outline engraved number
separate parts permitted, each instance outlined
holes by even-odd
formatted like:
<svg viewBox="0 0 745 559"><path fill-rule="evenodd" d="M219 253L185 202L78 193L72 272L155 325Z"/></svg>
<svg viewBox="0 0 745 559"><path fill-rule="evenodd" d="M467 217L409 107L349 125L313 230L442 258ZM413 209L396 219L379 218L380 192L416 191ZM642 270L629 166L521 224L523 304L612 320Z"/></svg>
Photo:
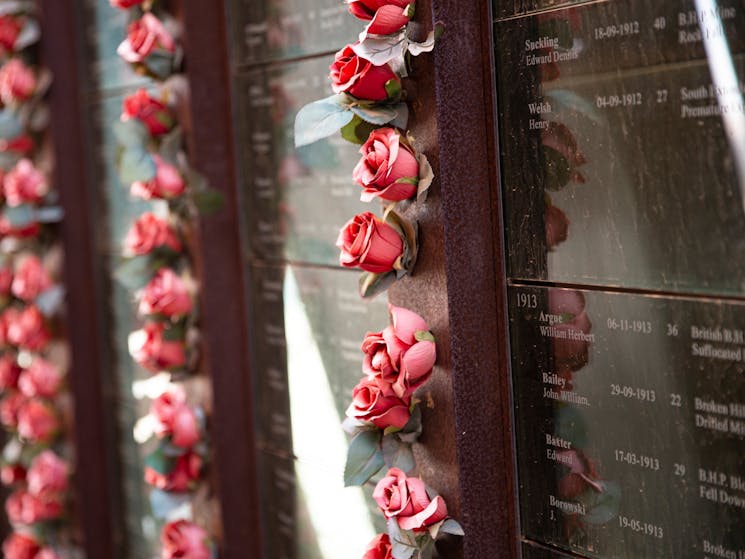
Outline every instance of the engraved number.
<svg viewBox="0 0 745 559"><path fill-rule="evenodd" d="M537 308L538 304L537 295L535 294L518 293L517 297L518 301L518 308Z"/></svg>
<svg viewBox="0 0 745 559"><path fill-rule="evenodd" d="M677 324L673 324L669 323L667 325L667 336L678 336L678 328Z"/></svg>
<svg viewBox="0 0 745 559"><path fill-rule="evenodd" d="M682 398L680 394L670 394L670 402L671 406L678 407L682 407Z"/></svg>
<svg viewBox="0 0 745 559"><path fill-rule="evenodd" d="M675 463L674 466L674 474L677 476L682 477L686 474L686 469L685 465L677 463Z"/></svg>

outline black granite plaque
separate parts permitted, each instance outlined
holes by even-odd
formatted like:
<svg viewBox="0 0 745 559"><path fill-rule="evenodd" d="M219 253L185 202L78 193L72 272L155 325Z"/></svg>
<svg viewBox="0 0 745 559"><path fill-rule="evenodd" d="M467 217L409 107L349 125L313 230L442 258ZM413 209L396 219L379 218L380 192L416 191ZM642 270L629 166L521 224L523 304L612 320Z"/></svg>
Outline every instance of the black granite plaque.
<svg viewBox="0 0 745 559"><path fill-rule="evenodd" d="M377 210L377 205L362 203L359 199L361 189L352 181L352 171L359 158L358 147L335 135L298 149L294 147L293 131L295 115L302 105L332 94L327 69L330 59L323 57L301 62L268 67L238 76L235 82L237 99L236 108L244 202L251 249L255 257L272 260L286 259L291 261L338 266L339 252L335 245L340 228L357 213Z"/></svg>
<svg viewBox="0 0 745 559"><path fill-rule="evenodd" d="M513 285L509 294L522 526L525 537L589 557L608 558L668 558L745 557L745 400L745 302L657 296Z"/></svg>
<svg viewBox="0 0 745 559"><path fill-rule="evenodd" d="M512 277L693 293L745 294L745 269L739 264L745 257L745 216L743 192L745 185L745 106L743 102L744 56L707 57L702 41L679 45L677 31L644 26L642 35L598 38L598 29L612 29L610 21L651 18L649 10L633 11L638 2L614 2L550 12L572 30L575 58L548 64L526 65L526 60L565 50L533 47L562 38L560 32L548 32L539 15L507 21L497 26L500 93L499 102L502 131L502 164L506 211L509 273ZM744 25L745 8L737 2L721 2L720 16L725 24L717 38L731 37L730 45L741 48L745 34L733 32ZM676 25L691 14L683 10L675 20ZM711 22L690 24L701 32ZM620 14L609 20L611 9Z"/></svg>
<svg viewBox="0 0 745 559"><path fill-rule="evenodd" d="M557 551L536 545L532 542L525 542L522 546L522 559L568 559L571 557Z"/></svg>
<svg viewBox="0 0 745 559"><path fill-rule="evenodd" d="M242 66L261 62L292 59L327 52L335 52L348 43L354 42L356 35L362 27L361 23L348 13L346 4L338 0L272 0L264 2L253 0L232 0L228 5L232 36L232 57L234 64Z"/></svg>

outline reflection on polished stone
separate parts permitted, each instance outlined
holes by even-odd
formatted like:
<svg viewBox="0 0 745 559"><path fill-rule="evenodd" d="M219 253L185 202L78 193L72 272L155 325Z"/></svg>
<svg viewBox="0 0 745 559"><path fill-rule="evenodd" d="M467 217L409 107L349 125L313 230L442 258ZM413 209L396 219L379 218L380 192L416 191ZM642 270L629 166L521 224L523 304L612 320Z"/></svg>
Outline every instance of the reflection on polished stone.
<svg viewBox="0 0 745 559"><path fill-rule="evenodd" d="M293 132L295 115L302 105L332 94L327 78L329 59L320 58L248 72L236 78L237 110L241 170L251 249L255 257L270 260L286 259L291 261L338 266L339 252L335 245L340 228L357 213L370 209L370 205L360 202L360 188L352 182L351 171L359 158L358 147L336 135L295 150Z"/></svg>
<svg viewBox="0 0 745 559"><path fill-rule="evenodd" d="M517 425L522 526L526 537L590 557L638 557L662 559L705 556L708 545L745 553L745 438L745 303L537 287L516 285L510 289L511 332Z"/></svg>

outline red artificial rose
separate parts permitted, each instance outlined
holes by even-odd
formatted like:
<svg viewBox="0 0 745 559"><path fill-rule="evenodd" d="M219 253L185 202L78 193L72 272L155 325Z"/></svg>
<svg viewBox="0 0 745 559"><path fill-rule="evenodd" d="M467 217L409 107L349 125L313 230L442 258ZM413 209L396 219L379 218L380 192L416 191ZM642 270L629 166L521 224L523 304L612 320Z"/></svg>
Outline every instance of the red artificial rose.
<svg viewBox="0 0 745 559"><path fill-rule="evenodd" d="M376 378L368 377L362 379L352 391L352 402L346 412L347 416L364 422L371 423L381 430L390 427L403 428L410 419L409 402L402 399L395 395L389 384Z"/></svg>
<svg viewBox="0 0 745 559"><path fill-rule="evenodd" d="M394 518L402 530L424 531L427 527L435 524L446 518L448 514L446 504L440 495L431 500L421 479L413 477L407 477L403 471L397 468L391 468L383 479L379 481L373 493L373 497L386 518Z"/></svg>
<svg viewBox="0 0 745 559"><path fill-rule="evenodd" d="M49 404L37 399L28 399L19 408L17 417L18 421L17 429L20 437L29 441L41 443L45 443L50 441L59 429L59 420L54 410Z"/></svg>
<svg viewBox="0 0 745 559"><path fill-rule="evenodd" d="M125 98L123 102L123 112L121 118L122 122L133 118L138 120L144 124L152 136L159 136L168 132L174 127L175 123L173 116L168 108L161 102L149 96L145 89L140 89L133 94Z"/></svg>
<svg viewBox="0 0 745 559"><path fill-rule="evenodd" d="M191 452L187 452L176 459L175 465L172 471L166 474L160 473L150 467L145 467L145 482L163 491L176 492L180 492L189 491L198 479L202 466L202 459L198 454Z"/></svg>
<svg viewBox="0 0 745 559"><path fill-rule="evenodd" d="M40 229L40 225L35 222L30 223L20 227L14 226L4 215L0 217L0 238L9 237L24 239L36 237L39 233Z"/></svg>
<svg viewBox="0 0 745 559"><path fill-rule="evenodd" d="M576 139L572 132L564 124L551 121L548 125L542 132L542 145L557 152L565 159L571 170L569 180L576 183L585 183L585 178L576 168L586 163L586 159L580 150Z"/></svg>
<svg viewBox="0 0 745 559"><path fill-rule="evenodd" d="M21 407L25 404L27 399L20 392L14 391L10 391L10 393L4 396L2 400L0 400L0 421L5 428L9 430L17 429L18 424L18 417Z"/></svg>
<svg viewBox="0 0 745 559"><path fill-rule="evenodd" d="M398 367L392 363L382 332L373 333L368 331L365 336L361 349L365 355L363 363L363 372L372 377L376 377L383 381L393 386L398 376Z"/></svg>
<svg viewBox="0 0 745 559"><path fill-rule="evenodd" d="M362 158L353 170L353 180L364 189L360 200L367 202L373 200L376 196L389 201L399 201L408 199L416 194L419 175L419 164L413 149L399 131L389 127L385 127L373 131L360 149Z"/></svg>
<svg viewBox="0 0 745 559"><path fill-rule="evenodd" d="M26 476L26 469L22 466L18 464L12 465L5 465L0 468L0 480L4 486L11 486L25 482Z"/></svg>
<svg viewBox="0 0 745 559"><path fill-rule="evenodd" d="M356 216L345 225L340 232L336 244L341 250L340 262L343 267L357 267L372 273L384 273L392 271L397 260L403 253L404 245L400 234L391 226L370 212L365 212Z"/></svg>
<svg viewBox="0 0 745 559"><path fill-rule="evenodd" d="M33 94L37 87L37 79L32 69L25 65L21 59L17 58L13 58L0 67L0 99L4 104L9 105L19 103L28 100Z"/></svg>
<svg viewBox="0 0 745 559"><path fill-rule="evenodd" d="M155 432L158 437L170 436L173 445L183 448L190 448L196 444L200 438L199 424L194 410L188 404L182 390L173 389L152 400L150 412L157 422Z"/></svg>
<svg viewBox="0 0 745 559"><path fill-rule="evenodd" d="M130 193L134 196L147 200L152 199L173 199L183 194L186 187L185 181L176 167L166 162L159 156L155 154L154 159L156 166L156 176L147 182L137 181L131 185Z"/></svg>
<svg viewBox="0 0 745 559"><path fill-rule="evenodd" d="M46 326L45 321L43 316L37 307L32 304L20 310L13 308L6 310L2 317L5 334L8 343L32 351L37 351L46 346L49 341L51 336Z"/></svg>
<svg viewBox="0 0 745 559"><path fill-rule="evenodd" d="M67 462L58 456L52 450L45 450L34 458L31 463L26 476L29 493L37 495L47 493L62 493L66 491L68 487L69 468Z"/></svg>
<svg viewBox="0 0 745 559"><path fill-rule="evenodd" d="M566 240L568 236L569 220L563 211L554 205L548 205L545 210L545 230L547 247L551 250Z"/></svg>
<svg viewBox="0 0 745 559"><path fill-rule="evenodd" d="M45 493L36 495L22 489L18 489L7 498L5 505L6 512L10 521L15 524L23 524L30 525L38 522L50 520L57 518L62 515L63 507L59 494Z"/></svg>
<svg viewBox="0 0 745 559"><path fill-rule="evenodd" d="M10 535L4 542L2 548L5 559L36 559L37 554L40 549L39 543L34 539L27 535L16 532Z"/></svg>
<svg viewBox="0 0 745 559"><path fill-rule="evenodd" d="M368 545L365 554L361 559L392 559L392 547L388 534L378 534Z"/></svg>
<svg viewBox="0 0 745 559"><path fill-rule="evenodd" d="M134 360L142 367L152 372L177 369L186 366L186 354L183 340L167 340L165 336L166 327L163 323L155 322L149 322L144 325L143 329L132 334L130 352Z"/></svg>
<svg viewBox="0 0 745 559"><path fill-rule="evenodd" d="M8 296L11 292L11 288L13 277L13 271L11 267L6 265L0 265L0 297ZM2 182L1 178L0 182Z"/></svg>
<svg viewBox="0 0 745 559"><path fill-rule="evenodd" d="M53 397L58 393L63 381L63 376L57 365L36 355L29 366L21 372L18 382L18 388L26 397Z"/></svg>
<svg viewBox="0 0 745 559"><path fill-rule="evenodd" d="M170 522L164 526L161 535L161 542L162 548L161 555L161 559L210 559L211 555L211 551L208 545L208 536L205 530L193 523L183 520Z"/></svg>
<svg viewBox="0 0 745 559"><path fill-rule="evenodd" d="M591 322L585 310L585 302L584 295L579 291L560 289L550 289L548 295L549 315L562 317L562 321L552 326L557 330L566 332L566 336L561 338L556 337L552 338L554 365L557 370L568 369L572 371L576 371L585 366L589 359L590 332L592 328Z"/></svg>
<svg viewBox="0 0 745 559"><path fill-rule="evenodd" d="M396 32L408 23L413 13L413 3L409 0L347 0L350 13L360 19L371 22L367 29L367 33L378 35L388 35Z"/></svg>
<svg viewBox="0 0 745 559"><path fill-rule="evenodd" d="M1 391L18 388L18 380L21 373L21 368L18 366L15 355L7 354L0 357L0 389Z"/></svg>
<svg viewBox="0 0 745 559"><path fill-rule="evenodd" d="M384 101L389 97L385 87L389 81L395 81L400 83L400 79L392 70L388 64L377 66L357 55L353 49L353 45L348 45L335 54L335 61L330 67L330 75L332 82L332 88L335 93L347 93L359 99L371 101Z"/></svg>
<svg viewBox="0 0 745 559"><path fill-rule="evenodd" d="M23 27L21 20L11 15L5 15L0 16L0 51L11 52L14 50L16 42L20 34Z"/></svg>
<svg viewBox="0 0 745 559"><path fill-rule="evenodd" d="M429 340L417 340L416 336L417 332L429 333L429 329L423 318L416 313L405 308L389 305L392 323L382 333L391 361L398 372L398 376L392 387L395 394L403 398L409 398L415 390L429 380L436 358L436 346L434 342Z"/></svg>
<svg viewBox="0 0 745 559"><path fill-rule="evenodd" d="M173 270L162 267L144 288L140 298L139 311L142 315L159 315L171 318L184 316L192 311L193 303L186 284Z"/></svg>
<svg viewBox="0 0 745 559"><path fill-rule="evenodd" d="M572 500L578 497L588 489L591 489L599 493L604 491L603 487L599 482L599 476L594 462L585 457L581 451L575 450L566 450L568 451L557 452L557 458L563 464L568 465L570 471L558 481L558 495L563 499Z"/></svg>
<svg viewBox="0 0 745 559"><path fill-rule="evenodd" d="M34 150L35 146L33 139L29 136L25 135L21 135L9 140L5 139L0 139L0 152L11 152L15 154L19 154L24 155L28 154Z"/></svg>
<svg viewBox="0 0 745 559"><path fill-rule="evenodd" d="M47 193L49 189L47 180L42 172L37 169L29 159L21 159L5 177L3 181L3 193L7 204L12 207L27 203L39 203Z"/></svg>
<svg viewBox="0 0 745 559"><path fill-rule="evenodd" d="M14 296L26 302L32 302L43 292L50 288L53 283L40 258L32 254L27 254L16 261L15 271L11 285L11 291Z"/></svg>
<svg viewBox="0 0 745 559"><path fill-rule="evenodd" d="M145 0L109 0L112 7L123 9L127 9L136 6L141 5Z"/></svg>
<svg viewBox="0 0 745 559"><path fill-rule="evenodd" d="M166 220L158 217L151 213L145 213L133 223L125 238L124 245L125 252L131 255L145 255L150 253L157 249L168 249L174 252L181 252L182 246L176 233Z"/></svg>
<svg viewBox="0 0 745 559"><path fill-rule="evenodd" d="M119 45L117 52L124 60L130 63L140 63L151 54L153 50L161 49L171 53L175 51L175 43L173 38L161 21L150 12L146 12L140 19L134 21L129 25L126 39Z"/></svg>

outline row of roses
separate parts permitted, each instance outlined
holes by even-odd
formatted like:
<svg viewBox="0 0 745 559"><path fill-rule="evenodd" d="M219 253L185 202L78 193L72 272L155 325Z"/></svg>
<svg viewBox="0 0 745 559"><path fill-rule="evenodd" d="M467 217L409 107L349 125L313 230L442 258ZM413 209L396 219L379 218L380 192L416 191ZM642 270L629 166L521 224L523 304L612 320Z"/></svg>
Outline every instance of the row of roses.
<svg viewBox="0 0 745 559"><path fill-rule="evenodd" d="M50 171L45 155L47 112L42 99L50 83L49 73L33 63L33 47L40 35L32 2L0 2L0 164L0 421L7 434L1 460L0 481L12 491L4 504L13 531L3 544L5 559L55 559L75 556L76 545L67 519L72 507L69 489L71 447L64 437L70 401L65 388L67 349L59 330L64 290L58 283L61 263L61 253L53 223L62 218L46 173Z"/></svg>
<svg viewBox="0 0 745 559"><path fill-rule="evenodd" d="M206 416L203 407L190 402L183 380L196 373L199 358L196 297L199 291L192 270L189 242L194 230L193 223L198 211L214 205L215 197L198 174L192 170L186 157L178 113L180 78L174 75L180 68L181 52L178 42L178 26L163 4L153 0L111 0L111 6L127 11L130 19L126 37L118 48L119 55L140 73L162 82L158 97L142 89L125 98L120 122L113 126L120 145L119 172L122 182L130 185L130 194L137 199L153 201L154 211L142 214L132 225L124 240L123 248L125 260L117 274L121 282L135 290L138 313L145 323L129 336L129 347L132 358L156 380L149 414L140 420L135 428L135 439L151 449L145 459L144 481L152 487L150 498L155 516L164 522L161 532L161 558L166 559L181 557L209 559L215 551L207 530L194 522L195 506L190 496L205 482L205 470L209 455L206 437Z"/></svg>
<svg viewBox="0 0 745 559"><path fill-rule="evenodd" d="M360 145L361 158L353 171L352 178L361 188L361 201L383 201L382 218L369 211L357 215L343 226L337 240L341 266L361 269L360 293L364 298L378 294L415 267L418 249L418 227L398 213L397 206L415 198L421 204L434 177L426 157L415 149L413 137L406 131L408 112L402 79L407 71L405 57L432 50L435 38L434 30L422 44L414 41L408 25L416 7L411 0L346 0L351 14L368 22L358 41L338 51L329 72L334 95L302 107L295 120L295 140L298 147L340 131L343 138ZM422 431L421 414L415 392L429 380L436 360L436 341L422 317L406 308L390 306L391 323L380 332L368 332L362 343L364 376L354 389L343 427L351 436L344 476L346 485L364 485L388 465L389 470L376 485L373 497L386 519L388 531L371 541L363 559L425 559L433 555L435 538L444 533L463 535L459 524L448 517L446 502L420 479L406 475L417 468L411 447Z"/></svg>

